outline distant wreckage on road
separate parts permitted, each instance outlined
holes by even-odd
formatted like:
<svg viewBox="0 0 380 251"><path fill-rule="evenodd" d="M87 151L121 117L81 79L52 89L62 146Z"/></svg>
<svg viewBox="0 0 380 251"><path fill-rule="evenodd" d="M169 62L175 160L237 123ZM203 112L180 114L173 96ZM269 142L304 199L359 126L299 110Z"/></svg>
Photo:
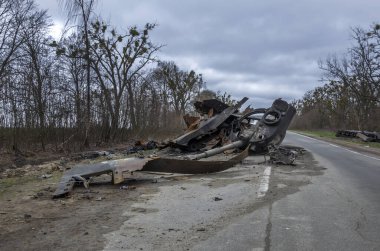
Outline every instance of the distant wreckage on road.
<svg viewBox="0 0 380 251"><path fill-rule="evenodd" d="M160 150L154 155L106 161L99 163L76 166L64 173L52 197L60 197L69 194L76 183L83 183L85 187L89 187L90 177L111 172L114 185L123 182L126 176L136 171L165 172L187 174L196 174L217 172L225 170L240 162L250 154L268 154L274 163L293 164L296 152L279 146L285 136L287 128L296 112L295 108L282 99L276 99L270 108L247 109L243 112L239 112L240 107L249 99L245 97L234 105L229 106L215 99L206 100L197 102L194 105L200 116L196 117L185 115L184 119L188 127L186 133L162 146Z"/></svg>

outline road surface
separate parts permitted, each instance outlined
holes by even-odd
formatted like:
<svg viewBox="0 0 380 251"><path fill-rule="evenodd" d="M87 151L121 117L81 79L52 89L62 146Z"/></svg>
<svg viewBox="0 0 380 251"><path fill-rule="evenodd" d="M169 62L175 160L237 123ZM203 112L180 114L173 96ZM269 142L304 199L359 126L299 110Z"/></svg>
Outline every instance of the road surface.
<svg viewBox="0 0 380 251"><path fill-rule="evenodd" d="M293 133L288 133L284 143L303 147L312 153L318 164L326 168L323 175L311 177L311 184L301 187L300 191L273 202L263 208L246 215L221 231L216 236L196 245L192 250L380 250L380 159L373 156L368 156L328 143ZM266 225L256 221L263 218L267 219ZM272 179L276 172L275 168Z"/></svg>
<svg viewBox="0 0 380 251"><path fill-rule="evenodd" d="M331 144L292 133L288 133L284 142L286 144L298 145L312 152L319 164L327 168L324 175L315 177L312 181L313 184L303 187L301 191L276 202L272 206L270 221L272 225L266 248L272 250L380 250L380 158L362 154Z"/></svg>
<svg viewBox="0 0 380 251"><path fill-rule="evenodd" d="M290 132L283 143L302 147L310 151L317 162L313 165L325 168L322 172L309 163L304 166L292 167L272 167L263 165L247 167L239 167L217 174L183 180L177 185L164 185L160 187L160 193L151 195L148 201L132 207L145 208L151 213L147 214L129 215L130 209L125 212L131 217L120 229L105 236L108 241L105 250L131 249L152 250L380 250L380 158L365 155L334 145ZM221 197L222 202L213 202L212 196Z"/></svg>

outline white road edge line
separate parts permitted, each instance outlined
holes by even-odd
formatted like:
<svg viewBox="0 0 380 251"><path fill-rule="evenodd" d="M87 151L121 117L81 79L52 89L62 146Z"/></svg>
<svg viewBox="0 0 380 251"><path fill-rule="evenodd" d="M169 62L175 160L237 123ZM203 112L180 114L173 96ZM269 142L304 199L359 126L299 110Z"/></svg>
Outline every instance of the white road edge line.
<svg viewBox="0 0 380 251"><path fill-rule="evenodd" d="M303 137L316 141L330 145L330 146L342 149L355 154L370 158L376 160L380 161L380 159L375 157L360 153L337 145L329 143L325 141L320 140L307 136L297 133L293 132L289 132L300 136Z"/></svg>
<svg viewBox="0 0 380 251"><path fill-rule="evenodd" d="M267 191L268 191L270 178L271 172L271 167L269 166L267 167L266 167L260 180L259 187L258 191L257 198L261 198L265 196Z"/></svg>

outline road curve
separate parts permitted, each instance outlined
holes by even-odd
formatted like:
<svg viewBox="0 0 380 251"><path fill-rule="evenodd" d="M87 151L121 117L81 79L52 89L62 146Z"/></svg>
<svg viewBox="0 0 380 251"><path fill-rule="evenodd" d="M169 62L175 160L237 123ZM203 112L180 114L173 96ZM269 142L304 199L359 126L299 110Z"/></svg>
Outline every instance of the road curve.
<svg viewBox="0 0 380 251"><path fill-rule="evenodd" d="M311 184L302 188L299 192L273 203L270 216L271 230L266 237L266 250L380 250L380 158L366 155L325 142L289 132L286 137L284 143L303 147L311 152L320 165L326 168L324 175L313 177Z"/></svg>

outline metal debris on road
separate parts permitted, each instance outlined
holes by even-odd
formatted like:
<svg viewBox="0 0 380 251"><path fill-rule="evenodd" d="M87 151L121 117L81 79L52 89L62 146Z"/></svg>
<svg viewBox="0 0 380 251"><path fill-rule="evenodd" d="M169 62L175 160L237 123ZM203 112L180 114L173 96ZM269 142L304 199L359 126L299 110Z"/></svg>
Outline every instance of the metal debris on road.
<svg viewBox="0 0 380 251"><path fill-rule="evenodd" d="M335 136L338 137L355 138L359 138L363 140L365 142L380 142L380 133L378 132L363 131L353 130L338 130Z"/></svg>
<svg viewBox="0 0 380 251"><path fill-rule="evenodd" d="M239 109L249 99L245 97L235 105L230 106L213 99L195 103L196 110L200 113L201 117L190 120L187 115L188 132L170 142L154 155L146 157L141 153L138 157L107 161L94 164L81 165L73 168L64 173L52 197L59 197L68 194L73 188L76 183L83 183L87 189L90 182L88 178L111 172L114 185L122 183L127 175L133 175L133 172L142 171L188 174L202 174L223 171L242 161L249 153L260 154L268 153L285 163L292 163L289 153L278 147L284 138L288 127L296 111L294 107L283 100L277 98L270 108L248 109L243 113L239 113ZM143 145L143 149L157 146L156 142ZM209 158L220 153L220 158Z"/></svg>

